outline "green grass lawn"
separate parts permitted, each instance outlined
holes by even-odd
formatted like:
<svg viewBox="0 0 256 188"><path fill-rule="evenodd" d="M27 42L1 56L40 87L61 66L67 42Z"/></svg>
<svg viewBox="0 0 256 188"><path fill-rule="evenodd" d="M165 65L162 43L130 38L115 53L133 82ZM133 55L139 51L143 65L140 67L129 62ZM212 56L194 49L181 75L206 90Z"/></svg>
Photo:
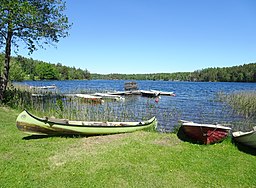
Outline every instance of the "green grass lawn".
<svg viewBox="0 0 256 188"><path fill-rule="evenodd" d="M137 132L128 134L88 137L44 137L40 138L30 137L16 129L15 121L19 112L8 108L0 107L1 134L0 139L1 143L0 148L0 187L114 187L150 187L154 188L159 187L256 187L256 161L255 152L247 153L240 150L228 139L221 143L205 146L182 141L174 134L169 134L146 132Z"/></svg>

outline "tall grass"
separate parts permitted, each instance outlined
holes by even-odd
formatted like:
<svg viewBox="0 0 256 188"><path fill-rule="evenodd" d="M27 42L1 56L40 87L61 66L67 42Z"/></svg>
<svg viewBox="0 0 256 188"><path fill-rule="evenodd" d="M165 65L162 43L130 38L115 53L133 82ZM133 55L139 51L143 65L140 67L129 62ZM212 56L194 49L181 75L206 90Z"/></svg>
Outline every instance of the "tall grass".
<svg viewBox="0 0 256 188"><path fill-rule="evenodd" d="M238 115L244 116L246 118L256 119L256 92L254 91L250 91L248 92L240 92L231 94L226 96L226 101Z"/></svg>
<svg viewBox="0 0 256 188"><path fill-rule="evenodd" d="M236 123L238 124L240 129L246 130L250 129L254 126L256 125L256 92L254 91L239 91L241 92L237 92L228 94L223 93L219 93L218 96L219 99L230 107L233 114L234 113L244 119L242 120L244 121ZM243 124L244 125L239 125L239 124Z"/></svg>
<svg viewBox="0 0 256 188"><path fill-rule="evenodd" d="M142 105L137 105L129 100L133 101L133 96L129 97L128 102L106 101L102 104L91 102L86 101L82 98L75 97L71 95L67 96L57 91L39 90L32 89L28 87L24 86L10 86L6 92L7 97L4 103L13 108L20 110L26 109L38 116L46 116L58 118L63 118L73 120L103 121L136 121L145 120L150 118L156 114L156 110L154 102L151 100L146 101L146 108ZM87 91L83 90L82 92L80 89L79 93L92 93L99 92L99 90L93 92L92 90Z"/></svg>

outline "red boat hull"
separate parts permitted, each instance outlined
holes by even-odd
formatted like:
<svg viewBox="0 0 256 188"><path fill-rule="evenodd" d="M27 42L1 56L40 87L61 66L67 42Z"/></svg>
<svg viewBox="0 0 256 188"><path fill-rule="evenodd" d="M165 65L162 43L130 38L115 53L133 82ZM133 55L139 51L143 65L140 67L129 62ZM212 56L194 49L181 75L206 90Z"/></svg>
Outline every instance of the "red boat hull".
<svg viewBox="0 0 256 188"><path fill-rule="evenodd" d="M229 132L229 130L225 129L208 127L198 126L193 126L185 125L187 126L182 126L185 134L192 139L204 144L211 144L222 141L224 139L228 136Z"/></svg>

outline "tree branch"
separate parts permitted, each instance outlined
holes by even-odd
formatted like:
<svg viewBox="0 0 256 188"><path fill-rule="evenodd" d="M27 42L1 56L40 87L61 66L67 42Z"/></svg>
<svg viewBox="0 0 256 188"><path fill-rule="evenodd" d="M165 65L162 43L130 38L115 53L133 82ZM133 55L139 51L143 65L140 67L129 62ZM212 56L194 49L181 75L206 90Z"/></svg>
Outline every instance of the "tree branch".
<svg viewBox="0 0 256 188"><path fill-rule="evenodd" d="M1 30L0 34L6 41L7 39L7 38L4 32L2 31Z"/></svg>

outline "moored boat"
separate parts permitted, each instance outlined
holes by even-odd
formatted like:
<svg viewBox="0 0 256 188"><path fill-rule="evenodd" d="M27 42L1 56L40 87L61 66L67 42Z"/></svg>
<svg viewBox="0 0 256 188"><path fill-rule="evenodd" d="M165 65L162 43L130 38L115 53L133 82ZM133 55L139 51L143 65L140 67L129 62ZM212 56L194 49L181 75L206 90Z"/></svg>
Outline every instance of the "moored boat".
<svg viewBox="0 0 256 188"><path fill-rule="evenodd" d="M133 93L130 91L112 91L114 92L109 92L106 94L113 95L130 95Z"/></svg>
<svg viewBox="0 0 256 188"><path fill-rule="evenodd" d="M185 134L190 138L194 140L203 144L211 144L222 141L224 139L228 136L231 129L232 128L224 126L217 124L218 125L212 124L201 124L188 121L185 121L181 120L182 124L182 128Z"/></svg>
<svg viewBox="0 0 256 188"><path fill-rule="evenodd" d="M161 91L155 90L149 90L153 92L157 92L160 94L158 95L172 96L176 96L174 92Z"/></svg>
<svg viewBox="0 0 256 188"><path fill-rule="evenodd" d="M156 97L160 95L160 92L156 91L151 91L139 90L141 91L141 95L145 97Z"/></svg>
<svg viewBox="0 0 256 188"><path fill-rule="evenodd" d="M252 131L244 132L240 131L234 132L232 133L233 139L237 142L250 147L256 148L256 127L254 127Z"/></svg>
<svg viewBox="0 0 256 188"><path fill-rule="evenodd" d="M124 87L125 91L127 91L138 90L138 86L136 82L129 82L125 83Z"/></svg>
<svg viewBox="0 0 256 188"><path fill-rule="evenodd" d="M72 121L64 119L60 119L50 118L46 117L42 118L35 116L28 112L29 111L24 110L17 118L16 123L18 130L22 131L31 135L97 135L112 134L132 132L142 130L154 130L157 125L157 121L155 117L153 117L147 121L135 122L99 122L77 121Z"/></svg>
<svg viewBox="0 0 256 188"><path fill-rule="evenodd" d="M101 98L103 97L98 96L94 96L87 94L75 94L74 96L81 98L85 101L83 102L87 102L98 103L100 104L104 102L105 101Z"/></svg>
<svg viewBox="0 0 256 188"><path fill-rule="evenodd" d="M96 93L92 95L94 96L103 97L101 98L106 99L118 101L124 101L125 99L125 98L119 95L114 95L106 93Z"/></svg>
<svg viewBox="0 0 256 188"><path fill-rule="evenodd" d="M53 84L54 85L40 86L30 86L30 89L41 89L45 90L50 89L56 89L57 87L57 86Z"/></svg>

